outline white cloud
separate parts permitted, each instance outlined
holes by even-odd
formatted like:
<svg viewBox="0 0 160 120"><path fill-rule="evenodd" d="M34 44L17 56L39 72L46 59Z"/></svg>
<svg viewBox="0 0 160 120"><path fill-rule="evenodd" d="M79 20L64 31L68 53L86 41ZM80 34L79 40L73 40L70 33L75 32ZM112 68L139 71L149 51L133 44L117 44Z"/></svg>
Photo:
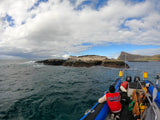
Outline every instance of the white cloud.
<svg viewBox="0 0 160 120"><path fill-rule="evenodd" d="M160 54L160 52L159 54L160 48L155 48L153 49L144 49L131 51L129 53L133 54L146 55L153 56L151 55L156 55Z"/></svg>
<svg viewBox="0 0 160 120"><path fill-rule="evenodd" d="M3 60L8 59L23 59L25 58L15 56L5 55L0 55L0 59L5 59Z"/></svg>
<svg viewBox="0 0 160 120"><path fill-rule="evenodd" d="M63 55L62 57L65 59L69 58L69 55L67 54Z"/></svg>
<svg viewBox="0 0 160 120"><path fill-rule="evenodd" d="M21 52L21 54L29 54L36 57L45 57L62 56L66 54L78 53L87 49L92 46L83 46L82 43L92 43L93 45L100 44L106 44L107 42L118 43L127 43L140 45L160 45L160 14L155 8L154 2L150 0L143 2L135 4L121 0L109 0L106 6L97 10L92 9L92 7L87 6L81 10L75 10L74 8L81 4L85 0L77 0L73 5L67 0L60 2L62 0L49 0L48 2L42 3L38 6L31 10L29 10L38 0L19 0L15 1L11 0L2 0L0 3L0 9L1 13L0 20L0 49L5 53ZM9 26L8 22L3 20L3 19L7 13L10 16L14 19L14 26ZM126 28L122 27L122 24L127 27ZM21 24L24 22L26 24Z"/></svg>
<svg viewBox="0 0 160 120"><path fill-rule="evenodd" d="M14 21L16 25L20 25L23 20L24 22L25 18L26 20L27 18L29 14L28 15L27 10L33 6L33 4L38 0L15 0L17 1L11 0L1 0L0 3L0 8L1 14L3 17L7 14L11 16L12 16L12 18L16 21Z"/></svg>

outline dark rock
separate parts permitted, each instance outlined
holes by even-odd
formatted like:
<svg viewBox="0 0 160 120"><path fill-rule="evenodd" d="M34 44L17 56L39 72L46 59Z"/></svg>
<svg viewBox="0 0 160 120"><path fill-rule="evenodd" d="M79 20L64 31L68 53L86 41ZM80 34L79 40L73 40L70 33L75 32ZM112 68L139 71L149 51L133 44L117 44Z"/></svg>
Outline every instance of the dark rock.
<svg viewBox="0 0 160 120"><path fill-rule="evenodd" d="M47 60L37 61L37 63L42 63L46 65L63 65L63 63L67 60L59 59L49 59Z"/></svg>
<svg viewBox="0 0 160 120"><path fill-rule="evenodd" d="M128 64L125 64L125 62L116 60L106 60L102 62L102 66L109 67L122 68L126 68L124 67L129 68Z"/></svg>
<svg viewBox="0 0 160 120"><path fill-rule="evenodd" d="M89 67L97 65L101 65L102 61L80 61L82 60L75 61L67 60L66 63L65 61L63 65L66 66L80 67Z"/></svg>

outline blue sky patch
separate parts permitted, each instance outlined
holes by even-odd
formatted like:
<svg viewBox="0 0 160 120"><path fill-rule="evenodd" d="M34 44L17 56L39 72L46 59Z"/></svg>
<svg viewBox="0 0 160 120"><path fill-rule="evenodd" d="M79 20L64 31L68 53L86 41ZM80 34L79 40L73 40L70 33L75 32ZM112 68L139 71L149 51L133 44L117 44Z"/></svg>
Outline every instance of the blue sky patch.
<svg viewBox="0 0 160 120"><path fill-rule="evenodd" d="M135 3L143 2L147 1L145 0L127 0Z"/></svg>
<svg viewBox="0 0 160 120"><path fill-rule="evenodd" d="M126 27L124 22L122 25L121 23L120 29L125 29L129 31L131 30L127 25Z"/></svg>
<svg viewBox="0 0 160 120"><path fill-rule="evenodd" d="M91 6L93 9L98 10L104 6L107 5L108 0L99 0L95 1L89 0L85 0L87 1L83 1L77 8L74 9L77 10L82 10L84 6ZM145 2L145 0L128 0L129 2L136 3ZM70 0L71 3L74 4L75 4L75 1L74 0Z"/></svg>
<svg viewBox="0 0 160 120"><path fill-rule="evenodd" d="M87 50L82 52L82 54L87 55L87 54L90 55L99 55L111 57L109 56L115 53L120 53L122 51L128 52L131 51L145 49L150 49L159 48L159 46L151 45L141 45L125 44L115 44L111 43L107 46L94 46L91 48Z"/></svg>
<svg viewBox="0 0 160 120"><path fill-rule="evenodd" d="M83 1L77 8L74 9L77 10L82 10L84 6L87 6L85 5L90 6L92 3L92 1L88 0L87 1Z"/></svg>
<svg viewBox="0 0 160 120"><path fill-rule="evenodd" d="M48 0L38 0L29 10L28 8L28 12L33 10L34 9L38 6L39 6L40 3L44 2L48 2Z"/></svg>
<svg viewBox="0 0 160 120"><path fill-rule="evenodd" d="M38 5L42 2L48 2L48 0L38 0L37 3L34 4L35 7L40 6Z"/></svg>
<svg viewBox="0 0 160 120"><path fill-rule="evenodd" d="M91 43L84 43L81 45L85 46L89 46L93 44Z"/></svg>
<svg viewBox="0 0 160 120"><path fill-rule="evenodd" d="M95 1L89 0L85 0L87 1L83 1L77 8L74 9L77 10L82 10L84 6L89 6L94 9L96 10L100 10L98 9L106 5L108 0L99 0ZM73 2L73 4L76 2L74 2L71 0L70 0L72 4Z"/></svg>
<svg viewBox="0 0 160 120"><path fill-rule="evenodd" d="M101 8L106 5L108 0L98 0L97 5L96 3L95 7L98 11L99 8Z"/></svg>
<svg viewBox="0 0 160 120"><path fill-rule="evenodd" d="M130 17L132 18L127 18L125 21L137 20L141 20L141 18L139 17Z"/></svg>
<svg viewBox="0 0 160 120"><path fill-rule="evenodd" d="M15 25L14 20L11 15L10 17L7 13L6 15L3 19L3 20L8 22L9 23L9 27L10 25L11 27Z"/></svg>
<svg viewBox="0 0 160 120"><path fill-rule="evenodd" d="M127 26L124 24L128 21L135 20L141 20L143 18L138 17L140 18L136 17L131 17L133 18L129 18L125 19L123 23L121 24L120 29L125 29L130 31L131 29Z"/></svg>
<svg viewBox="0 0 160 120"><path fill-rule="evenodd" d="M24 25L26 22L24 21L20 24Z"/></svg>

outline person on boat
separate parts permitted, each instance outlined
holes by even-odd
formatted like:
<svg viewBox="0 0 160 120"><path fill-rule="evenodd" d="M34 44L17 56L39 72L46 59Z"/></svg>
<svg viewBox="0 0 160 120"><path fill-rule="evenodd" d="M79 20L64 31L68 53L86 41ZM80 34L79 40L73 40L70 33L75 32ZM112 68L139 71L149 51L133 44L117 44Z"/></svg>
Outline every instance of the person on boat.
<svg viewBox="0 0 160 120"><path fill-rule="evenodd" d="M115 88L112 84L109 88L109 92L104 95L103 97L99 98L98 102L101 103L107 102L107 103L109 107L111 112L112 112L111 118L115 117L113 116L116 115L116 118L119 118L119 115L118 115L121 111L122 107L120 101L121 97L119 93L117 92L115 92Z"/></svg>
<svg viewBox="0 0 160 120"><path fill-rule="evenodd" d="M121 82L120 89L122 92L127 92L128 85L128 81L124 81L122 84Z"/></svg>
<svg viewBox="0 0 160 120"><path fill-rule="evenodd" d="M132 81L132 80L131 76L127 76L126 79L126 81L122 82L120 86L120 90L123 92L127 92L128 84L128 83Z"/></svg>

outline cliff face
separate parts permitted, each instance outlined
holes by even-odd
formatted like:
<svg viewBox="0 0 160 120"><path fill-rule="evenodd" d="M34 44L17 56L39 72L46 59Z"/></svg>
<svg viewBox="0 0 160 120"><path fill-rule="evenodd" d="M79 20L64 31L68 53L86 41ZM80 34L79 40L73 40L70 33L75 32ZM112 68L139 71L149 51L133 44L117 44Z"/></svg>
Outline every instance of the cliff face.
<svg viewBox="0 0 160 120"><path fill-rule="evenodd" d="M116 59L119 60L121 60L126 61L124 60L129 61L160 61L160 55L148 56L144 56L140 55L130 54L125 52L121 52L120 56Z"/></svg>
<svg viewBox="0 0 160 120"><path fill-rule="evenodd" d="M42 63L46 65L61 65L65 66L80 67L85 67L98 66L96 65L101 66L110 67L119 68L123 68L125 67L125 63L123 61L115 60L109 60L107 57L103 56L91 55L88 55L84 56L80 56L78 57L72 56L66 60L58 59L51 59L39 61L36 62L38 63ZM126 64L126 68L129 68L128 64L127 66Z"/></svg>

